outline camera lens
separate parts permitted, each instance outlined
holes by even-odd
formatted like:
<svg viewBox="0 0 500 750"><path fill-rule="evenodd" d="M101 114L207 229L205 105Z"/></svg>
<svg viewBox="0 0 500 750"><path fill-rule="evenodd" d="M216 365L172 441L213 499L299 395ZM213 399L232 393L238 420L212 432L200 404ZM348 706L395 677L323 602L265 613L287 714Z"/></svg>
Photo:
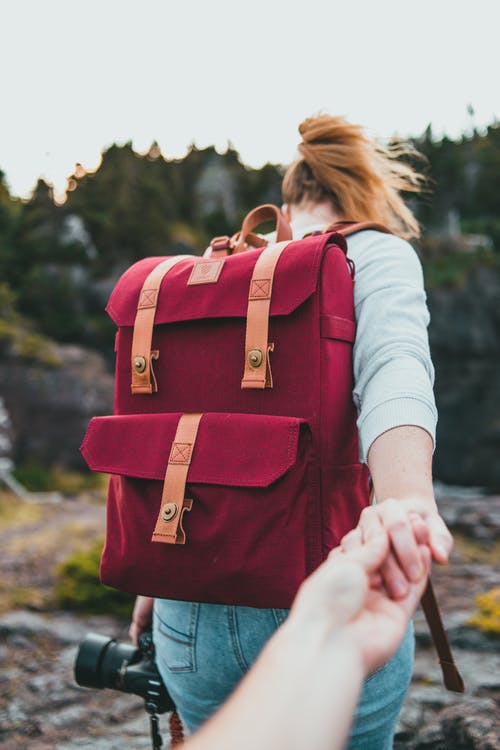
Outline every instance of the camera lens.
<svg viewBox="0 0 500 750"><path fill-rule="evenodd" d="M92 633L88 635L80 645L75 664L74 670L76 683L81 686L99 688L117 688L122 667L134 662L138 656L138 651L134 646L126 644L118 644L116 640L99 634Z"/></svg>

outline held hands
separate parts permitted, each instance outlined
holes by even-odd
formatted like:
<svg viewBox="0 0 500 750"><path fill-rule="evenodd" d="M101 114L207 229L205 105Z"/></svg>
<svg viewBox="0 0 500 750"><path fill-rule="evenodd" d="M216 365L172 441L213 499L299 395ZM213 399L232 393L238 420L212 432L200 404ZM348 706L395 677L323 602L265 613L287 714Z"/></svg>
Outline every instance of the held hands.
<svg viewBox="0 0 500 750"><path fill-rule="evenodd" d="M453 544L452 537L434 504L424 500L411 498L402 500L388 499L364 509L362 513L357 527L347 534L341 541L341 549L345 552L355 549L384 529L388 535L390 546L389 552L379 571L382 582L390 596L396 600L407 595L410 583L419 581L422 573L419 549L419 545L427 545L432 559L441 564L447 563Z"/></svg>
<svg viewBox="0 0 500 750"><path fill-rule="evenodd" d="M405 593L393 599L382 585L382 573L392 555L390 535L374 512L369 512L369 530L363 539L360 532L351 537L352 544L343 545L333 550L328 559L302 585L293 605L288 626L312 638L319 636L327 649L329 645L337 648L341 644L344 649L351 650L360 655L363 674L368 675L384 664L395 652L402 640L409 620L417 606L425 588L430 568L431 556L427 541L428 533L427 527L420 517L413 518L411 527L413 536L412 565L418 565L418 575L414 574L413 579L406 579Z"/></svg>

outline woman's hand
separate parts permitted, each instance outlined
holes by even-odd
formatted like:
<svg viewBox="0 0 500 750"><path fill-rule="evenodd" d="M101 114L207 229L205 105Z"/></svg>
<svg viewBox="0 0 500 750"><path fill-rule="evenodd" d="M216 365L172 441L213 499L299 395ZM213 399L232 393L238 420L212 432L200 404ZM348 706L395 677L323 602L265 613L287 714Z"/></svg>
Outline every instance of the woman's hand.
<svg viewBox="0 0 500 750"><path fill-rule="evenodd" d="M142 596L137 596L132 615L132 622L129 629L129 636L136 647L138 644L138 638L143 631L150 628L152 621L152 617L154 598Z"/></svg>
<svg viewBox="0 0 500 750"><path fill-rule="evenodd" d="M420 558L419 545L426 544L430 551L431 557L437 562L442 564L447 562L453 543L452 537L435 506L426 500L409 498L402 500L388 499L364 509L362 513L357 527L343 538L340 545L344 552L357 548L364 542L379 532L381 527L387 531L390 544L390 552L380 570L381 579L391 597L397 599L406 596L409 584L420 580L422 563Z"/></svg>

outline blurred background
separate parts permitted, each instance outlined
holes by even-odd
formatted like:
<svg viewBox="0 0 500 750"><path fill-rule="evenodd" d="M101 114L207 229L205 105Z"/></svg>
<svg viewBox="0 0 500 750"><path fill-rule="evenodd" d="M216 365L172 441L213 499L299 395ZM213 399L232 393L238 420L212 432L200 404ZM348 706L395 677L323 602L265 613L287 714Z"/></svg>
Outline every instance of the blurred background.
<svg viewBox="0 0 500 750"><path fill-rule="evenodd" d="M113 694L104 697L74 687L70 673L76 644L89 628L124 637L131 599L98 585L97 572L104 527L105 477L88 475L78 449L90 417L112 412L114 326L103 311L114 282L131 263L145 256L203 252L212 236L236 232L247 210L263 202L279 203L282 168L294 158L300 120L320 111L344 115L386 143L394 136L407 136L424 155L431 191L412 205L425 231L415 246L423 264L431 316L430 335L439 417L435 462L436 494L457 542L452 566L436 573L437 588L467 687L465 699L445 694L425 627L417 616L418 655L415 676L396 739L398 748L499 748L500 590L497 570L500 548L500 101L496 36L500 14L496 1L480 0L473 4L379 1L328 5L312 0L303 8L290 3L169 2L160 0L88 2L4 1L0 10L0 62L2 73L0 136L0 555L0 653L6 690L0 699L0 741L8 748L104 748L149 746L140 701Z"/></svg>

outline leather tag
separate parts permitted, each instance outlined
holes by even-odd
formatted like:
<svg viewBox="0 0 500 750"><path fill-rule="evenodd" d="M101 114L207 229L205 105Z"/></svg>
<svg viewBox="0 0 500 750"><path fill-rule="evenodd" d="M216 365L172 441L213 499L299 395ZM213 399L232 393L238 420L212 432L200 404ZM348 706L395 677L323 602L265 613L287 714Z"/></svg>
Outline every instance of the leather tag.
<svg viewBox="0 0 500 750"><path fill-rule="evenodd" d="M184 443L174 442L172 445L171 451L169 459L169 463L174 464L178 464L189 465L191 457L192 445L191 443Z"/></svg>
<svg viewBox="0 0 500 750"><path fill-rule="evenodd" d="M271 279L252 279L249 296L249 299L270 299L271 289Z"/></svg>
<svg viewBox="0 0 500 750"><path fill-rule="evenodd" d="M218 279L224 264L224 260L207 260L196 263L193 267L191 274L187 283L189 285L194 285L216 283Z"/></svg>

